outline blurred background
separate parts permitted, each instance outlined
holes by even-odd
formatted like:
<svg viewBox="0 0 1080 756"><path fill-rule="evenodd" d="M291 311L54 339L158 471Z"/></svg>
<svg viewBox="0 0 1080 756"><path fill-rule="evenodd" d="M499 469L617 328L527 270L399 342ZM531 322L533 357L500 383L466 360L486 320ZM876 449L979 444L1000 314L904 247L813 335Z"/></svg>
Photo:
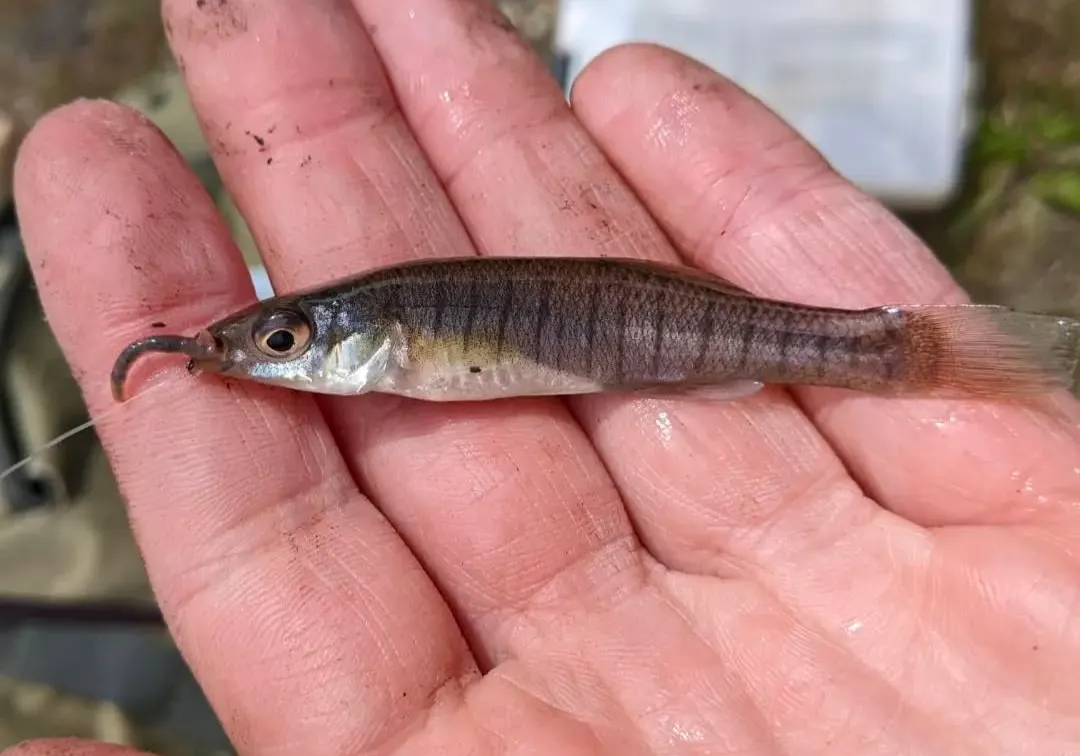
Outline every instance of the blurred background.
<svg viewBox="0 0 1080 756"><path fill-rule="evenodd" d="M495 0L567 87L590 58L620 41L647 40L668 44L711 64L768 103L812 141L840 171L888 204L926 240L977 300L1080 317L1080 0L773 0L759 4L728 0ZM132 745L164 755L231 753L220 726L162 626L115 485L92 431L58 445L0 482L0 748L33 736L78 735ZM87 418L81 395L43 318L25 262L11 200L11 165L20 140L41 114L76 97L110 97L145 111L170 136L215 196L242 246L261 294L270 293L247 229L221 186L163 38L158 0L0 0L0 469Z"/></svg>

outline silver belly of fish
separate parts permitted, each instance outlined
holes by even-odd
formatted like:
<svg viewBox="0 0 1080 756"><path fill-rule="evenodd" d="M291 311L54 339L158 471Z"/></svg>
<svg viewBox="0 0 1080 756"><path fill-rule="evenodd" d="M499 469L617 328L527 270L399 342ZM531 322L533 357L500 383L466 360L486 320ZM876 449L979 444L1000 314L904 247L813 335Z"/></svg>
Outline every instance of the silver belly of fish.
<svg viewBox="0 0 1080 756"><path fill-rule="evenodd" d="M377 391L430 401L479 401L526 395L541 396L597 393L604 388L595 381L526 361L516 361L497 364L470 364L457 361L439 359L419 362L408 362L389 372L378 384Z"/></svg>

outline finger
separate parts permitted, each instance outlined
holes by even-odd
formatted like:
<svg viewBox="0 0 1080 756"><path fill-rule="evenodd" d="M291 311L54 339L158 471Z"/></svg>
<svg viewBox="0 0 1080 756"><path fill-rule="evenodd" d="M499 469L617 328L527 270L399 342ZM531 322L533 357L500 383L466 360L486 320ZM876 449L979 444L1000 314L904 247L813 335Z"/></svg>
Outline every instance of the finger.
<svg viewBox="0 0 1080 756"><path fill-rule="evenodd" d="M601 254L676 261L676 252L567 108L562 93L538 59L516 35L508 32L488 2L449 0L417 0L406 7L372 0L355 0L367 25L378 29L375 39L406 115L478 246L487 254L562 255ZM636 401L594 396L572 403L616 482L648 549L669 566L694 572L729 573L746 563L829 542L853 524L873 516L874 508L857 495L837 458L784 391L771 391L743 402Z"/></svg>
<svg viewBox="0 0 1080 756"><path fill-rule="evenodd" d="M464 228L401 115L377 57L353 9L345 1L233 3L225 11L212 3L168 2L165 7L171 39L222 173L262 248L279 290L305 286L408 257L475 255ZM605 581L603 590L618 591L634 580L639 563L632 531L615 489L588 442L561 404L551 401L451 406L368 397L368 401L329 400L322 403L357 476L450 598L482 659L501 656L497 630L544 585L577 601L589 600L580 586L595 559L605 559L626 572L625 578ZM245 22L225 35L217 30L238 13Z"/></svg>
<svg viewBox="0 0 1080 756"><path fill-rule="evenodd" d="M146 120L114 104L79 103L43 119L26 139L17 165L16 190L21 226L44 308L81 385L126 500L151 581L179 645L240 752L270 752L286 741L305 753L359 751L375 745L423 712L437 689L451 690L475 670L447 608L395 532L356 490L314 403L306 395L208 379L196 381L177 370L124 405L111 403L106 377L118 350L160 321L183 333L254 300L249 275L211 201L176 152Z"/></svg>
<svg viewBox="0 0 1080 756"><path fill-rule="evenodd" d="M821 305L859 307L893 303L962 302L963 292L930 252L889 213L837 176L797 134L757 102L706 68L656 47L628 47L601 58L578 80L573 93L574 109L691 260L766 295ZM1060 519L1064 507L1072 508L1080 482L1080 426L1068 425L1032 409L968 402L884 399L833 390L805 388L796 392L801 402L868 492L894 512L924 525L964 522L1012 522L1039 517ZM1080 417L1075 402L1068 402L1073 418Z"/></svg>

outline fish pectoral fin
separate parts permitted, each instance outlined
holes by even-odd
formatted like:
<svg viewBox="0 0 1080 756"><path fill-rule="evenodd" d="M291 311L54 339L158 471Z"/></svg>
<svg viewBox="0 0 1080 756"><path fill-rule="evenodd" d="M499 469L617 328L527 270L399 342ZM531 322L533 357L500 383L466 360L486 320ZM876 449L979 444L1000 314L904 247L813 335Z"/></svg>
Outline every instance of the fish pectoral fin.
<svg viewBox="0 0 1080 756"><path fill-rule="evenodd" d="M722 382L712 383L695 383L691 384L674 382L666 383L651 383L628 388L629 393L659 397L704 399L715 401L730 401L745 398L762 390L765 384L759 381L739 379Z"/></svg>

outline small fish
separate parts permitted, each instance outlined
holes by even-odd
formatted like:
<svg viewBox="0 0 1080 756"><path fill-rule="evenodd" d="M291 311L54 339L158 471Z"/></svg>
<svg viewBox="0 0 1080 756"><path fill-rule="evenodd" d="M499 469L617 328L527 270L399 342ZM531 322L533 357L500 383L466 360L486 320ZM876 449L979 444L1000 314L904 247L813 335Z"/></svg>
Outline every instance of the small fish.
<svg viewBox="0 0 1080 756"><path fill-rule="evenodd" d="M386 267L318 288L264 300L216 322L194 336L154 335L131 344L120 354L112 374L113 395L120 402L130 365L145 352L175 352L189 356L188 371L208 372L323 394L347 395L380 392L433 401L487 400L507 397L618 392L732 399L751 395L768 383L830 386L880 394L1003 398L1072 388L1080 356L1080 321L986 305L891 305L859 310L830 309L762 298L726 280L692 269L627 259L470 257L416 262Z"/></svg>

